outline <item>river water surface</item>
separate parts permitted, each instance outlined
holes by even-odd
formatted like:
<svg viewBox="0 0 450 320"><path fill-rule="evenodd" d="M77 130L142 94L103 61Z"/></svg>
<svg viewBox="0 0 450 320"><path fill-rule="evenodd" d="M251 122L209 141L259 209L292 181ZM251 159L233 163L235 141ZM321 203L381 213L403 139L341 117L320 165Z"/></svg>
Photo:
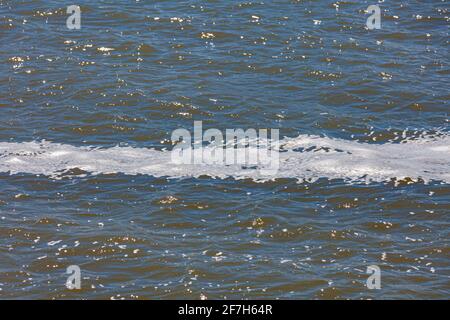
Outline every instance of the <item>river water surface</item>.
<svg viewBox="0 0 450 320"><path fill-rule="evenodd" d="M447 299L450 291L449 215L450 210L449 59L449 5L447 1L381 1L382 18L380 30L366 29L367 7L377 1L76 1L81 8L81 30L68 30L66 4L61 1L0 1L0 299L50 299L338 299ZM204 128L280 129L280 168L271 179L263 179L254 167L175 165L170 162L171 134L177 128L192 130L194 121L202 121ZM81 290L66 289L66 267L77 264L81 270ZM378 265L381 271L381 290L366 288L367 266Z"/></svg>

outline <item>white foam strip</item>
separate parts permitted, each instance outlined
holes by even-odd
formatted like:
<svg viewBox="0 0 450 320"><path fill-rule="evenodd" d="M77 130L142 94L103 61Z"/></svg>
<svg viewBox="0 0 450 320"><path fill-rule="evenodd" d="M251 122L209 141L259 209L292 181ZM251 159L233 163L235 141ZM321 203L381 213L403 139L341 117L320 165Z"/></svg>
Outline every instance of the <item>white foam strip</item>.
<svg viewBox="0 0 450 320"><path fill-rule="evenodd" d="M285 151L279 153L280 165L277 173L270 177L261 175L260 170L253 168L244 168L239 165L228 166L224 165L174 165L171 161L171 152L145 148L117 147L102 149L91 147L77 147L69 145L48 142L0 143L0 172L12 174L23 173L48 176L54 178L60 177L62 172L77 168L94 175L105 173L122 173L132 175L140 174L171 178L207 176L221 178L232 177L236 179L250 178L258 181L276 178L293 178L301 180L314 181L320 178L341 179L351 182L381 182L393 179L399 180L410 178L414 180L421 179L426 182L435 181L450 183L450 134L444 134L436 137L423 137L398 143L371 144L317 136L303 135L296 138L285 138L279 143Z"/></svg>

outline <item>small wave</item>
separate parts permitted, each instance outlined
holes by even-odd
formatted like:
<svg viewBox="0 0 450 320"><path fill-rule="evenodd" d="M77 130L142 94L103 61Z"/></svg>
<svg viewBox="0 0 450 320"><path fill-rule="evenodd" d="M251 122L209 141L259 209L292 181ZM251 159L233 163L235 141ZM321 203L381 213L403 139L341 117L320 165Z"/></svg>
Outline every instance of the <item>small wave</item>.
<svg viewBox="0 0 450 320"><path fill-rule="evenodd" d="M48 176L55 179L70 176L72 172L85 172L93 175L119 173L130 175L148 175L159 177L175 178L209 176L215 178L253 179L259 181L281 178L292 178L301 181L315 181L321 178L340 179L350 182L386 182L394 180L398 181L406 179L428 183L432 181L450 183L450 134L442 134L435 136L423 136L416 139L409 139L399 142L391 142L380 144L371 144L362 142L308 135L301 135L295 138L285 138L280 142L279 159L279 170L271 176L265 176L255 167L247 167L239 165L226 165L182 164L176 165L171 162L171 152L146 148L126 147L118 146L110 148L79 147L45 141L39 142L26 142L20 143L0 142L0 172L12 174L22 173Z"/></svg>

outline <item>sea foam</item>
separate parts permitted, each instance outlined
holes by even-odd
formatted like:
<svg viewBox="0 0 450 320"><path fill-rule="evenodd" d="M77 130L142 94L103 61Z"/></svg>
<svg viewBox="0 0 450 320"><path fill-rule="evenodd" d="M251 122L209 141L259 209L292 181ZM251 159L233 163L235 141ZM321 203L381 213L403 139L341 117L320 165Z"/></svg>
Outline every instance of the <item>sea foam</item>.
<svg viewBox="0 0 450 320"><path fill-rule="evenodd" d="M301 135L295 138L285 138L280 141L279 158L279 170L271 176L263 176L259 168L236 165L172 164L170 151L145 148L115 146L111 148L81 147L44 141L40 142L0 142L0 172L12 174L22 173L47 176L56 179L67 175L70 170L77 169L93 175L116 173L131 175L138 174L172 178L208 176L218 178L252 179L258 181L282 178L292 178L301 181L315 181L320 178L335 179L342 179L349 182L361 182L365 183L407 179L414 181L422 180L426 183L434 181L450 184L450 134L443 134L435 136L423 136L419 138L380 144L367 143L333 138L308 135Z"/></svg>

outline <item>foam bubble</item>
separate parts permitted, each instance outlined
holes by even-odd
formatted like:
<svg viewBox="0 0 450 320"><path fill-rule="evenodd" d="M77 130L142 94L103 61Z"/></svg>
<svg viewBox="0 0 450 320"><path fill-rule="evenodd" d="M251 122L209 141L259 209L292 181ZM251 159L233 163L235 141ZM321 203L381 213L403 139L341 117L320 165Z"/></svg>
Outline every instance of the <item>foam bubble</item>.
<svg viewBox="0 0 450 320"><path fill-rule="evenodd" d="M171 152L145 148L125 147L115 147L103 149L92 147L77 147L69 145L49 142L28 142L20 143L0 142L0 172L12 174L23 173L48 176L54 178L61 177L62 173L75 169L82 170L94 175L113 173L121 173L131 175L139 174L172 178L208 176L218 178L253 179L259 181L280 178L292 178L300 180L314 181L321 178L345 180L349 182L381 182L409 178L413 180L420 179L427 183L431 181L450 182L450 134L443 134L439 136L425 136L412 140L407 140L397 143L372 144L333 138L307 135L301 135L295 138L286 138L280 141L279 170L273 176L264 176L258 168L235 165L220 165L186 164L174 165L171 161Z"/></svg>

